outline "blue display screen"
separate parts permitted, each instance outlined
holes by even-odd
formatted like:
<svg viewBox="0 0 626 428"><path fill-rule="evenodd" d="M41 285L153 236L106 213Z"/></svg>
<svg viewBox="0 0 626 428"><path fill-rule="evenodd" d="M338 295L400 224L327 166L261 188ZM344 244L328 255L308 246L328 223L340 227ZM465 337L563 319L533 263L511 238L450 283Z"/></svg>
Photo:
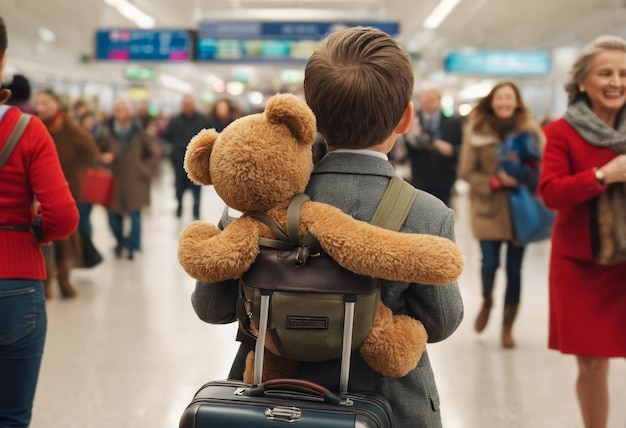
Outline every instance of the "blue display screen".
<svg viewBox="0 0 626 428"><path fill-rule="evenodd" d="M453 52L448 54L444 61L444 67L446 71L455 73L481 75L498 76L542 76L549 75L551 71L551 56L549 51L478 51L476 52Z"/></svg>
<svg viewBox="0 0 626 428"><path fill-rule="evenodd" d="M130 29L112 29L108 30L98 30L96 37L96 59L103 61L186 61L193 59L194 38L192 32L188 30L152 30Z"/></svg>
<svg viewBox="0 0 626 428"><path fill-rule="evenodd" d="M345 28L357 26L369 26L378 28L394 36L399 34L399 24L395 22L261 22L243 21L241 22L201 22L198 28L197 53L197 59L201 61L242 62L305 62L322 39L331 33Z"/></svg>

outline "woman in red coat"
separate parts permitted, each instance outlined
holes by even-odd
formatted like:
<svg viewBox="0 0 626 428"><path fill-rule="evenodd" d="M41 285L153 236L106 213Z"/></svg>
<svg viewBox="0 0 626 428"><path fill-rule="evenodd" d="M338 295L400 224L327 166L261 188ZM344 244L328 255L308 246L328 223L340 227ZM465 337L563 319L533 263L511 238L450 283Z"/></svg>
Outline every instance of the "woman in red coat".
<svg viewBox="0 0 626 428"><path fill-rule="evenodd" d="M590 225L595 221L594 212L598 199L611 183L626 183L626 50L626 41L614 36L602 36L584 48L572 68L570 81L566 86L569 98L569 105L565 117L545 127L547 141L539 187L541 195L547 206L558 212L553 232L549 279L550 287L550 323L549 348L577 356L579 371L576 390L586 428L606 427L608 418L608 359L612 357L626 357L626 261L608 267L594 262L593 250L595 242Z"/></svg>
<svg viewBox="0 0 626 428"><path fill-rule="evenodd" d="M30 424L31 413L43 350L47 325L43 285L46 272L40 244L29 231L32 215L34 196L39 201L42 218L41 240L46 241L65 239L75 230L78 223L78 212L61 168L54 143L42 122L36 117L25 117L28 122L21 137L0 170L0 427L26 427ZM19 109L0 106L0 151L4 148L11 133L22 116ZM0 16L0 82L7 56L7 37L4 22ZM0 104L6 100L7 91L0 91Z"/></svg>

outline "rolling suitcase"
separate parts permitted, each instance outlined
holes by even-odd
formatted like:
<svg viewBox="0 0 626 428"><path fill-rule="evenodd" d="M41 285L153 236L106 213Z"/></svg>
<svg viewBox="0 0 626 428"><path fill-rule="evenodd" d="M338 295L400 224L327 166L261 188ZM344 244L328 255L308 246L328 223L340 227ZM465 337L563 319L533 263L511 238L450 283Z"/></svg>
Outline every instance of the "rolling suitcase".
<svg viewBox="0 0 626 428"><path fill-rule="evenodd" d="M180 428L263 428L282 427L286 423L292 423L301 428L392 428L392 413L390 405L384 398L372 393L348 393L348 383L354 313L354 302L345 302L344 335L340 379L340 394L336 395L321 385L307 381L295 379L277 379L261 383L263 363L263 354L269 307L271 295L262 295L261 300L261 317L258 338L255 351L255 376L254 385L236 381L213 381L206 384L196 393L192 401L183 414L180 421Z"/></svg>

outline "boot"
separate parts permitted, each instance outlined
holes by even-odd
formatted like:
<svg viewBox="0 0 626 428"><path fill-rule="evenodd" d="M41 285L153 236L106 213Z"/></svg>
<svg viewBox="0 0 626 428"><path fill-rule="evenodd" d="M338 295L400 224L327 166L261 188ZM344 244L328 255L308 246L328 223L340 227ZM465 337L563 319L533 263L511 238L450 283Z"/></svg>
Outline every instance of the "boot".
<svg viewBox="0 0 626 428"><path fill-rule="evenodd" d="M58 262L58 279L61 290L62 296L65 298L73 298L78 295L78 291L69 281L70 272L73 264L73 260L70 259L66 260L62 260Z"/></svg>
<svg viewBox="0 0 626 428"><path fill-rule="evenodd" d="M483 303L480 311L475 321L474 330L479 333L482 332L485 328L488 322L493 301L491 295L483 294Z"/></svg>
<svg viewBox="0 0 626 428"><path fill-rule="evenodd" d="M513 324L517 315L519 304L505 303L502 330L502 347L510 349L515 347L515 342L512 335L512 330Z"/></svg>

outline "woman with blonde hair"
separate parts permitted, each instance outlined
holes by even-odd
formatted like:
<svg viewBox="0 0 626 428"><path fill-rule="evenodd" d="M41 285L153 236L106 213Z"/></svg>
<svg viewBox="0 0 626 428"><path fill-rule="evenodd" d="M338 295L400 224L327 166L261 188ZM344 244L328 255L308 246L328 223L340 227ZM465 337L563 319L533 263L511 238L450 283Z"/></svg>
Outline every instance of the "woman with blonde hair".
<svg viewBox="0 0 626 428"><path fill-rule="evenodd" d="M518 312L521 290L521 271L525 245L516 240L509 208L509 191L520 185L526 185L532 189L537 185L538 163L519 165L502 162L499 153L510 138L520 138L539 152L544 140L542 129L532 117L523 100L519 89L513 82L501 82L494 86L488 95L479 101L471 112L464 134L460 157L458 176L470 184L471 223L474 236L479 240L482 257L481 272L483 303L474 325L476 332L482 332L487 325L493 303L492 296L496 273L500 263L500 248L506 243L506 288L501 340L503 348L513 348L515 344L512 334L512 327Z"/></svg>
<svg viewBox="0 0 626 428"><path fill-rule="evenodd" d="M626 262L616 259L608 261L597 251L600 247L599 219L605 216L618 220L625 204L623 199L612 207L601 208L601 201L616 188L623 192L626 185L626 40L611 36L601 36L582 49L571 70L571 77L566 86L569 104L564 117L545 127L547 143L539 185L540 194L548 207L558 212L552 238L549 279L550 291L550 316L549 347L565 354L575 355L578 363L577 395L586 428L606 428L608 421L608 359L612 357L626 358ZM609 247L618 248L618 242L610 242Z"/></svg>

